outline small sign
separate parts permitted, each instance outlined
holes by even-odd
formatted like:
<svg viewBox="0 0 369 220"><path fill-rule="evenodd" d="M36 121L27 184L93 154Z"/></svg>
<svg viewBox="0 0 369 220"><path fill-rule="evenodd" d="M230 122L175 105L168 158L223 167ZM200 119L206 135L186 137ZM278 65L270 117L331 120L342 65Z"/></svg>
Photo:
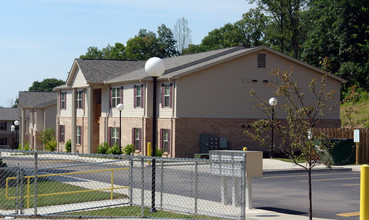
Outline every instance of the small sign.
<svg viewBox="0 0 369 220"><path fill-rule="evenodd" d="M359 143L360 141L360 130L356 129L354 131L354 141L355 143Z"/></svg>

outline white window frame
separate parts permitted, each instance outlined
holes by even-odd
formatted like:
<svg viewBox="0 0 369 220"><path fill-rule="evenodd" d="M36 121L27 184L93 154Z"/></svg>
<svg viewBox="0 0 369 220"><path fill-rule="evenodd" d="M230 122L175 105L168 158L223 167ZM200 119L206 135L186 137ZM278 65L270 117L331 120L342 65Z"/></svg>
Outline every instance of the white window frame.
<svg viewBox="0 0 369 220"><path fill-rule="evenodd" d="M61 92L60 95L61 95L60 100L61 98L60 105L61 103L60 109L66 109L66 92Z"/></svg>
<svg viewBox="0 0 369 220"><path fill-rule="evenodd" d="M111 127L111 144L113 147L116 143L118 146L119 142L119 128L117 127Z"/></svg>
<svg viewBox="0 0 369 220"><path fill-rule="evenodd" d="M142 86L140 85L138 86L136 86L136 90L135 97L136 107L141 107L141 106L142 102L141 104L142 98L141 100L142 94Z"/></svg>
<svg viewBox="0 0 369 220"><path fill-rule="evenodd" d="M76 105L77 109L83 109L83 94L84 96L83 90L79 90L78 92L77 90L76 99Z"/></svg>
<svg viewBox="0 0 369 220"><path fill-rule="evenodd" d="M80 126L76 126L76 144L77 144L81 145L82 143L82 127Z"/></svg>
<svg viewBox="0 0 369 220"><path fill-rule="evenodd" d="M170 93L170 84L165 84L164 87L164 92L163 96L164 100L163 104L164 102L164 107L170 107L171 98Z"/></svg>
<svg viewBox="0 0 369 220"><path fill-rule="evenodd" d="M169 149L168 149L170 145L169 142L170 144L169 134L170 130L168 129L163 129L162 133L163 132L162 146L162 150L166 151L164 152L169 152Z"/></svg>
<svg viewBox="0 0 369 220"><path fill-rule="evenodd" d="M112 108L115 108L118 104L122 103L121 100L121 88L119 87L115 88L112 88L111 100L112 102Z"/></svg>

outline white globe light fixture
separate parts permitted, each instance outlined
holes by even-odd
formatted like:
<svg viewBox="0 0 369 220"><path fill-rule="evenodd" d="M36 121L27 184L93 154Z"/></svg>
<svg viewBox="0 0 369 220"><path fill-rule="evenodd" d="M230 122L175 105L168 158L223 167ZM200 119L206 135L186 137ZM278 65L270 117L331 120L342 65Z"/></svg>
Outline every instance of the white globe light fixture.
<svg viewBox="0 0 369 220"><path fill-rule="evenodd" d="M145 71L147 72L149 76L154 77L158 77L162 75L165 71L165 68L163 60L157 57L151 57L145 64Z"/></svg>
<svg viewBox="0 0 369 220"><path fill-rule="evenodd" d="M15 130L15 125L11 125L11 131L14 132Z"/></svg>
<svg viewBox="0 0 369 220"><path fill-rule="evenodd" d="M278 105L277 104L277 99L273 97L269 99L269 105L274 106Z"/></svg>
<svg viewBox="0 0 369 220"><path fill-rule="evenodd" d="M124 107L123 104L119 103L121 104L119 104L115 107L120 111L122 111Z"/></svg>
<svg viewBox="0 0 369 220"><path fill-rule="evenodd" d="M19 125L19 121L17 119L15 122L14 120L14 125L17 126Z"/></svg>

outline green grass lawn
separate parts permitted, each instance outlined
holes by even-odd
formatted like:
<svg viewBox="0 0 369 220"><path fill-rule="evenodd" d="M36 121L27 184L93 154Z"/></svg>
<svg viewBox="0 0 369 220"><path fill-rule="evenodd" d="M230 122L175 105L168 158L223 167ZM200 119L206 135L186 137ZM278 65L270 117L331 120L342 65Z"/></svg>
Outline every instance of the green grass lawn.
<svg viewBox="0 0 369 220"><path fill-rule="evenodd" d="M287 158L274 158L274 159L286 162L294 163L293 159ZM297 160L297 163L304 163L307 161L304 159L301 159Z"/></svg>
<svg viewBox="0 0 369 220"><path fill-rule="evenodd" d="M95 210L80 212L68 213L65 215L78 216L82 216L80 217L87 216L108 216L131 217L142 217L141 214L141 207L139 206L125 206L123 207L106 208L104 209ZM144 210L144 214L145 218L168 218L191 219L223 219L225 218L220 218L201 215L186 214L174 212L166 211L158 209L157 212L151 213L150 214L150 209L145 207Z"/></svg>
<svg viewBox="0 0 369 220"><path fill-rule="evenodd" d="M65 204L78 203L91 201L108 200L111 198L111 193L102 191L85 192L69 194L63 194L66 192L71 192L84 191L89 189L81 187L55 181L48 181L44 179L38 181L37 186L37 192L38 196L37 201L37 206L47 206ZM5 195L6 191L5 187L0 189L0 209L13 209L15 206L16 199L7 199ZM33 207L34 203L34 184L30 183L29 192L30 197L29 202L29 208ZM25 208L27 208L27 181L24 181L23 192L24 198L23 203ZM8 190L8 197L16 197L17 189L16 187L10 187ZM113 199L127 198L127 196L123 194L113 193ZM53 193L61 193L57 195L47 195Z"/></svg>

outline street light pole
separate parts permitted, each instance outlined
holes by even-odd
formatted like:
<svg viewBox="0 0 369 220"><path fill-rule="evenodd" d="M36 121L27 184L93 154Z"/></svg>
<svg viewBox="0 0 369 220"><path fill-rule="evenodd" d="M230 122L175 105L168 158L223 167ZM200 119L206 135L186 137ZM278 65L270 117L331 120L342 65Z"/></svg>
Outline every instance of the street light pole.
<svg viewBox="0 0 369 220"><path fill-rule="evenodd" d="M14 149L14 137L15 125L11 125L11 129L12 135L11 144L12 146L11 147L13 151Z"/></svg>
<svg viewBox="0 0 369 220"><path fill-rule="evenodd" d="M273 97L269 99L269 104L271 107L272 120L271 127L271 146L269 154L270 158L273 158L274 156L274 119L275 109L274 109L277 104L277 99Z"/></svg>
<svg viewBox="0 0 369 220"><path fill-rule="evenodd" d="M155 155L156 157L157 135L157 114L156 110L157 106L157 97L156 93L157 87L157 78L164 73L165 70L164 63L160 58L154 57L148 60L145 65L145 70L153 79L153 107L152 111L153 115L152 130L152 151L151 156L153 157L152 160L152 206L150 210L150 212L155 212L157 211L155 207L155 193L156 175L155 170L156 166Z"/></svg>
<svg viewBox="0 0 369 220"><path fill-rule="evenodd" d="M18 139L17 127L19 126L19 121L17 120L15 121L14 122L16 135L15 133L15 144L16 144L19 142L17 141ZM22 150L24 147L25 146L22 146ZM16 145L17 149L18 149L18 148Z"/></svg>
<svg viewBox="0 0 369 220"><path fill-rule="evenodd" d="M122 128L121 119L121 115L124 105L123 107L123 103L122 105L121 103L116 106L116 107L119 111L120 112L119 117L119 155L121 155L121 140L122 134L121 136L122 131L121 133Z"/></svg>

